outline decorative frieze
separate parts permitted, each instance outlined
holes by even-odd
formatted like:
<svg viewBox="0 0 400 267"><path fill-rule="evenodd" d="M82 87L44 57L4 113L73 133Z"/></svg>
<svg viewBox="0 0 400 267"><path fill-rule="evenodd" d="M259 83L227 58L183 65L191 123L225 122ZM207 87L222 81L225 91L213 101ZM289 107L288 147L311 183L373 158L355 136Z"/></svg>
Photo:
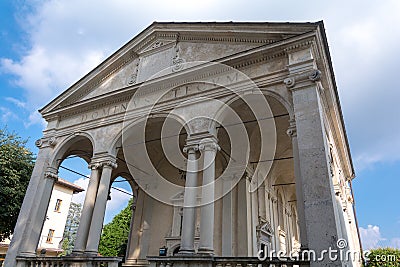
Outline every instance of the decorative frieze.
<svg viewBox="0 0 400 267"><path fill-rule="evenodd" d="M172 72L177 72L183 69L184 67L185 60L180 57L179 52L179 47L177 44L175 47L175 55L173 59L172 60Z"/></svg>
<svg viewBox="0 0 400 267"><path fill-rule="evenodd" d="M126 83L127 83L128 86L130 86L136 83L138 72L139 68L140 58L138 58L135 65L133 72L128 78Z"/></svg>

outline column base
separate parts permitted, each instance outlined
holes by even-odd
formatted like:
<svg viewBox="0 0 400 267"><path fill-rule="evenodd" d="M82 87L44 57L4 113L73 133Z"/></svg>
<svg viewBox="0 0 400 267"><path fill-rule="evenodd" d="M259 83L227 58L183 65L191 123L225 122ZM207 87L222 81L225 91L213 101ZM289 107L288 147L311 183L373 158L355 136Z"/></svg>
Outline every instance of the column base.
<svg viewBox="0 0 400 267"><path fill-rule="evenodd" d="M22 252L17 256L28 257L35 257L38 255L34 252Z"/></svg>
<svg viewBox="0 0 400 267"><path fill-rule="evenodd" d="M82 251L78 250L73 250L71 254L71 256L82 256L84 253L83 249Z"/></svg>
<svg viewBox="0 0 400 267"><path fill-rule="evenodd" d="M199 248L198 250L198 254L205 255L211 255L209 256L215 255L214 250L215 249L209 248Z"/></svg>
<svg viewBox="0 0 400 267"><path fill-rule="evenodd" d="M179 255L186 255L184 256L191 255L195 255L195 250L193 249L182 249L176 254Z"/></svg>
<svg viewBox="0 0 400 267"><path fill-rule="evenodd" d="M98 252L96 251L85 251L84 254L85 256L90 257L97 257L98 256Z"/></svg>

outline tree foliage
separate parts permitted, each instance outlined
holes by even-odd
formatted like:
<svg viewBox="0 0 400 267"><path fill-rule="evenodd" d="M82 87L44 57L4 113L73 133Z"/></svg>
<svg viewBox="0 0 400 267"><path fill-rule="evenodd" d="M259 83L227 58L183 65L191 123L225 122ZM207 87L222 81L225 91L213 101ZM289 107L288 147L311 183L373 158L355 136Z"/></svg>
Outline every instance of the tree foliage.
<svg viewBox="0 0 400 267"><path fill-rule="evenodd" d="M370 250L370 252L368 256L368 260L366 266L369 267L379 267L383 266L388 267L400 267L400 251L399 249L389 248L377 248L379 249L374 249Z"/></svg>
<svg viewBox="0 0 400 267"><path fill-rule="evenodd" d="M30 150L26 148L26 144L27 140L23 140L16 134L7 132L5 129L0 129L0 241L10 237L14 229L30 178L34 164L34 159L33 154Z"/></svg>
<svg viewBox="0 0 400 267"><path fill-rule="evenodd" d="M68 213L66 223L64 230L63 237L62 249L64 250L61 254L61 256L63 256L71 254L73 248L75 243L77 233L81 215L82 205L77 203L71 202Z"/></svg>
<svg viewBox="0 0 400 267"><path fill-rule="evenodd" d="M132 211L133 199L130 199L128 205L120 213L116 215L110 223L104 226L101 237L99 245L99 253L103 256L115 256L124 257L126 252L127 245L129 232L130 228L130 223L132 216Z"/></svg>

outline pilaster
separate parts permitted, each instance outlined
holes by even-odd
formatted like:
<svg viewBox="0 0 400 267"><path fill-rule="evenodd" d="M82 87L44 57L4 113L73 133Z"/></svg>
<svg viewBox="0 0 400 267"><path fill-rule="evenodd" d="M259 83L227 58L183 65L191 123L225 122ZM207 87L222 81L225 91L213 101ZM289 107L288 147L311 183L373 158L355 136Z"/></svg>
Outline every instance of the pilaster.
<svg viewBox="0 0 400 267"><path fill-rule="evenodd" d="M298 199L299 218L302 243L304 247L304 224L301 222L302 210L304 211L308 249L314 250L317 254L330 248L335 249L338 238L337 226L339 219L335 215L335 205L332 181L331 181L328 161L327 159L326 134L323 125L324 124L318 89L319 80L323 74L316 68L311 49L296 51L296 57L289 53L289 58L298 58L292 62L289 59L289 76L284 82L291 93L293 98L296 131L294 133L294 128L289 128L288 134L297 133L298 155L298 161L295 159L296 184L299 180L298 188L301 185L302 192L296 187L297 198L303 196L303 201ZM311 266L343 266L339 260L333 262L327 258L317 263L312 261ZM296 142L293 142L294 146L294 154L296 149ZM304 209L300 206L304 202Z"/></svg>

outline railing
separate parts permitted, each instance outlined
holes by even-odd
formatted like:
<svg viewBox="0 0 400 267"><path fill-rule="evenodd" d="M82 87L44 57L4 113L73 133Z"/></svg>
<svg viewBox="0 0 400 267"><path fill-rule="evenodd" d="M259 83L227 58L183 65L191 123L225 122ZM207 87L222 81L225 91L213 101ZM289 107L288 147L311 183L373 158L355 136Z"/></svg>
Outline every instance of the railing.
<svg viewBox="0 0 400 267"><path fill-rule="evenodd" d="M151 267L172 267L176 265L182 266L182 262L187 266L193 265L200 266L225 267L296 267L294 266L303 267L310 267L310 261L306 260L300 260L282 257L276 258L272 257L262 261L255 257L231 257L199 256L175 256L171 257L147 257Z"/></svg>
<svg viewBox="0 0 400 267"><path fill-rule="evenodd" d="M292 267L296 266L303 267L309 267L311 262L304 260L297 260L289 258L282 257L276 258L268 258L265 260L261 261L257 258L247 257L216 257L214 261L213 266L218 267L246 267L255 267L259 266L266 267Z"/></svg>
<svg viewBox="0 0 400 267"><path fill-rule="evenodd" d="M69 256L67 257L17 257L17 266L30 267L91 267L118 267L118 265L122 260L121 258L113 257L75 257Z"/></svg>

